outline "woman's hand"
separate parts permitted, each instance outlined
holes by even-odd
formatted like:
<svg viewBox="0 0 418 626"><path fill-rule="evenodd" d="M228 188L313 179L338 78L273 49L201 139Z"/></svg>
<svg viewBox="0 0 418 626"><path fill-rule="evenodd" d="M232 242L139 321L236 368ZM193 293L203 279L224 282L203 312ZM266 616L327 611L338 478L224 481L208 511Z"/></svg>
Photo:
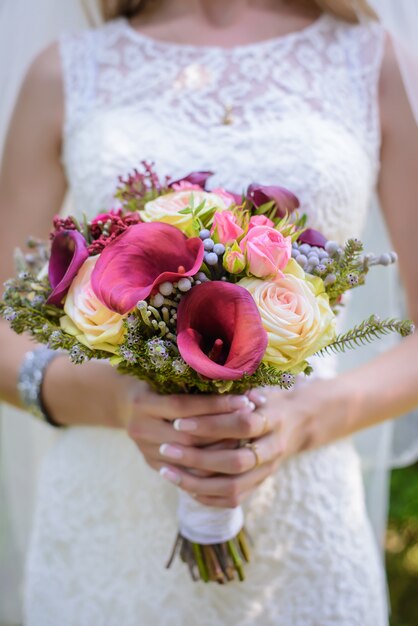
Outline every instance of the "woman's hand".
<svg viewBox="0 0 418 626"><path fill-rule="evenodd" d="M211 436L215 439L236 440L235 449L201 449L195 446L168 443L160 448L160 455L175 465L165 465L161 475L191 494L203 504L225 508L237 506L247 497L267 478L276 471L282 461L304 450L320 446L350 434L348 404L339 402L340 396L331 390L339 387L334 382L331 388L328 381L318 380L289 392L274 388L250 391L249 398L258 406L255 412L234 412L227 415L208 415L174 422L181 433L192 433L197 440ZM201 477L195 476L195 470L210 472L212 476ZM241 439L252 441L243 447L238 447Z"/></svg>
<svg viewBox="0 0 418 626"><path fill-rule="evenodd" d="M146 461L153 469L160 470L166 465L165 456L161 451L170 449L172 454L171 461L175 464L182 461L178 455L183 450L194 451L203 446L211 447L212 451L222 445L223 450L231 445L231 441L225 441L220 444L218 435L209 431L204 435L197 436L186 430L178 430L178 424L185 421L190 425L194 420L200 420L209 414L211 418L222 417L228 420L237 415L248 421L256 405L245 396L223 395L162 395L154 393L146 387L141 387L135 395L128 411L126 426L129 436L136 442ZM207 476L213 474L218 469L212 468L198 473Z"/></svg>
<svg viewBox="0 0 418 626"><path fill-rule="evenodd" d="M42 390L43 402L48 412L57 423L64 425L104 426L115 428L124 428L138 446L148 464L155 469L159 469L166 463L160 453L161 446L168 443L179 445L185 447L212 445L220 440L217 434L209 432L197 437L191 432L177 430L175 426L187 419L189 424L208 415L220 415L226 420L239 418L248 422L250 414L254 411L256 405L245 396L225 395L161 395L152 392L146 384L131 377L120 374L106 362L92 361L75 367L64 354L55 359L47 369ZM229 442L223 442L223 447L227 446Z"/></svg>

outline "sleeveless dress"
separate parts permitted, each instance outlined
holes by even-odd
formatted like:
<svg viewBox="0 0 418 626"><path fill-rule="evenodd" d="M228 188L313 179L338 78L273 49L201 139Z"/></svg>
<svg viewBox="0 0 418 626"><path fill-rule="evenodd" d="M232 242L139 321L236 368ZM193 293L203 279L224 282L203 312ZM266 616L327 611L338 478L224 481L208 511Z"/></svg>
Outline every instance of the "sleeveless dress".
<svg viewBox="0 0 418 626"><path fill-rule="evenodd" d="M227 49L160 42L136 32L124 18L93 30L64 36L60 42L66 101L63 158L76 212L91 215L111 206L118 175L128 173L143 160L154 161L159 172L176 178L198 169L214 171L213 186L222 186L239 193L252 181L286 186L298 195L312 225L338 241L360 234L376 183L379 166L380 131L377 90L385 37L379 25L349 25L327 15L301 31L262 42ZM292 457L264 482L246 504L246 523L254 542L252 562L247 568L247 582L222 586L190 582L187 568L178 561L168 572L164 567L177 531L177 490L146 465L137 448L124 432L104 428L72 427L61 432L43 467L26 576L24 626L216 626L386 626L387 614L384 572L366 514L359 459L349 439ZM320 375L333 376L334 362L323 360L319 366Z"/></svg>

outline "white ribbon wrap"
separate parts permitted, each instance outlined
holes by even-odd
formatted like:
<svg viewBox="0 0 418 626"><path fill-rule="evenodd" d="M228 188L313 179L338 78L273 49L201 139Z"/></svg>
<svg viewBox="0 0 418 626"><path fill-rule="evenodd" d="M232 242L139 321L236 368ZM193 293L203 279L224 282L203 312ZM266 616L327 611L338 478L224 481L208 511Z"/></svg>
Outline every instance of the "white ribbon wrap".
<svg viewBox="0 0 418 626"><path fill-rule="evenodd" d="M238 507L233 509L224 509L206 506L199 503L186 493L179 490L179 499L178 514L180 533L183 537L192 542L204 545L208 545L227 542L237 536L244 525L244 516L242 508Z"/></svg>

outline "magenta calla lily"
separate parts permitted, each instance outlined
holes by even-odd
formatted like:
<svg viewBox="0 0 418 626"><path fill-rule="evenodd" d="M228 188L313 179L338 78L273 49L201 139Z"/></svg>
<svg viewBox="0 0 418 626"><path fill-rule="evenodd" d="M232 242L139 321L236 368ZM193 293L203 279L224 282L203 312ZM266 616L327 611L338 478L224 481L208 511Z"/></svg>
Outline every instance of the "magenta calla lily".
<svg viewBox="0 0 418 626"><path fill-rule="evenodd" d="M177 343L181 356L187 364L202 375L210 379L225 380L235 380L254 373L262 360L267 346L267 335L262 325L260 314L252 296L246 289L235 284L218 281L211 281L194 287L180 302L177 320Z"/></svg>
<svg viewBox="0 0 418 626"><path fill-rule="evenodd" d="M311 246L317 247L324 248L328 240L318 231L314 229L308 228L302 232L297 241L300 243L305 243Z"/></svg>
<svg viewBox="0 0 418 626"><path fill-rule="evenodd" d="M78 230L64 230L56 234L52 244L48 272L49 281L53 290L47 301L50 304L60 307L63 299L70 287L73 280L81 267L89 256L88 245L83 235Z"/></svg>
<svg viewBox="0 0 418 626"><path fill-rule="evenodd" d="M257 208L269 202L274 202L276 206L276 217L284 217L286 213L290 213L299 208L300 203L297 197L291 192L285 188L278 186L268 186L256 184L252 184L248 187L247 194L247 200L249 201Z"/></svg>
<svg viewBox="0 0 418 626"><path fill-rule="evenodd" d="M183 183L188 183L192 185L199 185L202 189L206 189L206 184L208 179L213 175L213 171L195 171L197 172L192 172L186 176L170 183L169 186L171 188L176 185Z"/></svg>
<svg viewBox="0 0 418 626"><path fill-rule="evenodd" d="M198 238L188 239L179 229L165 223L154 222L150 223L141 223L130 227L104 249L97 262L91 278L93 290L98 299L109 309L120 314L124 314L134 309L138 301L145 299L163 282L176 282L179 278L195 275L199 270L203 261L204 251L203 242Z"/></svg>

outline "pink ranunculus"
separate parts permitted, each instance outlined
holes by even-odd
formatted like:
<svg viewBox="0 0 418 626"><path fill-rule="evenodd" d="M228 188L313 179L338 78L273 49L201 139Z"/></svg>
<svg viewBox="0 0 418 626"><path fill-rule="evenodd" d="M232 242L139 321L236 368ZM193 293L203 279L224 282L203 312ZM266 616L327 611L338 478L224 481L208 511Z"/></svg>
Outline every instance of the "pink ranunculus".
<svg viewBox="0 0 418 626"><path fill-rule="evenodd" d="M198 238L188 238L176 227L163 223L154 222L137 224L129 228L105 248L101 254L93 271L91 280L94 293L107 308L122 315L134 309L138 301L145 299L163 282L176 282L182 277L192 276L198 272L203 262L204 250L203 242Z"/></svg>
<svg viewBox="0 0 418 626"><path fill-rule="evenodd" d="M251 229L257 226L267 226L273 228L274 224L272 220L270 220L267 216L263 215L254 215L250 218L249 225L249 229Z"/></svg>
<svg viewBox="0 0 418 626"><path fill-rule="evenodd" d="M48 298L47 302L58 307L62 307L62 301L69 289L73 280L89 255L87 243L83 235L78 230L64 230L55 234L51 249L51 254L49 262L48 273L49 280L52 288L52 292Z"/></svg>
<svg viewBox="0 0 418 626"><path fill-rule="evenodd" d="M169 186L171 188L175 191L187 189L205 190L207 181L214 173L210 171L195 171L180 179L178 179L170 183ZM190 186L176 189L176 186L185 184L192 185Z"/></svg>
<svg viewBox="0 0 418 626"><path fill-rule="evenodd" d="M230 211L226 210L221 212L216 212L213 219L213 225L211 231L214 240L218 243L226 245L230 244L237 240L244 232L238 223L236 216Z"/></svg>
<svg viewBox="0 0 418 626"><path fill-rule="evenodd" d="M218 281L211 281L196 286L180 301L177 318L177 343L181 356L188 365L203 376L216 380L235 380L254 373L262 360L267 346L267 335L262 326L260 314L251 295L248 291L234 284Z"/></svg>
<svg viewBox="0 0 418 626"><path fill-rule="evenodd" d="M184 180L177 183L172 183L171 187L173 191L203 191L202 187L196 184L191 183L187 181Z"/></svg>
<svg viewBox="0 0 418 626"><path fill-rule="evenodd" d="M274 202L277 217L284 217L286 213L290 213L299 208L300 203L297 197L291 192L285 188L278 186L269 186L256 184L252 184L248 187L247 194L247 200L253 204L256 209L269 202Z"/></svg>
<svg viewBox="0 0 418 626"><path fill-rule="evenodd" d="M241 241L240 246L246 254L247 260L247 269L248 273L256 277L263 278L282 274L281 270L285 268L291 256L291 237L285 237L278 231L267 226L257 226L249 230L245 238Z"/></svg>

